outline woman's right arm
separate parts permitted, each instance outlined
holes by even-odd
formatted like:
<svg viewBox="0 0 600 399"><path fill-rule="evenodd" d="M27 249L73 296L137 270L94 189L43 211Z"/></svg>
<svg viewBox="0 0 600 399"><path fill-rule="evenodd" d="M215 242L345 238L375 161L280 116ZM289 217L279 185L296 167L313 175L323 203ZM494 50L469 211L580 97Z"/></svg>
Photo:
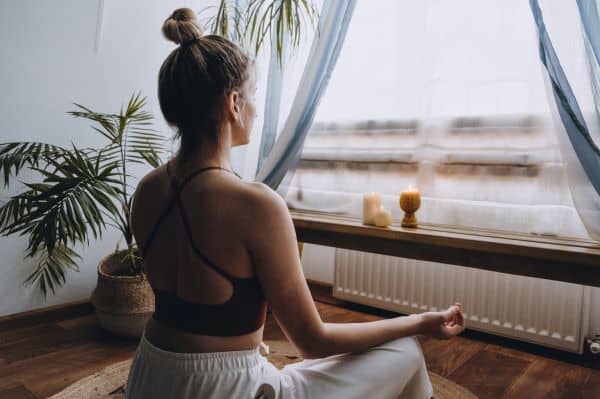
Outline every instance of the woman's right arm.
<svg viewBox="0 0 600 399"><path fill-rule="evenodd" d="M443 312L431 312L376 321L357 323L323 323L317 311L301 267L295 231L292 220L284 200L275 192L261 183L255 183L250 198L246 203L244 218L247 244L266 298L274 316L285 334L305 358L318 358L342 353L362 351L397 338L418 334L424 334L441 338L449 338L463 331L462 313L459 306L454 306Z"/></svg>

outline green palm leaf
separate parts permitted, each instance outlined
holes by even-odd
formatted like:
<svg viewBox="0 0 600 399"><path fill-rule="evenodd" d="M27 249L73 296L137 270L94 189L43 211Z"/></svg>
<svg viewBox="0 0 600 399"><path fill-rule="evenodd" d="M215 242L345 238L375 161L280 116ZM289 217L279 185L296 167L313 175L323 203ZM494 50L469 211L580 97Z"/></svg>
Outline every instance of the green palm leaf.
<svg viewBox="0 0 600 399"><path fill-rule="evenodd" d="M237 7L236 2L225 0L221 0L218 6L209 6L200 10L199 14L202 15L207 11L214 12L213 16L206 18L206 21L203 26L203 30L214 35L219 35L231 40L234 40L241 44L244 39L244 22L246 19L245 11L241 7Z"/></svg>
<svg viewBox="0 0 600 399"><path fill-rule="evenodd" d="M25 280L23 284L28 285L37 284L43 295L47 296L49 289L55 294L55 287L66 282L66 274L67 270L80 271L76 261L81 258L75 251L65 246L60 245L55 248L51 254L44 250L40 251L37 266Z"/></svg>
<svg viewBox="0 0 600 399"><path fill-rule="evenodd" d="M249 0L247 7L247 15L244 33L254 45L254 50L257 54L269 36L271 39L271 46L276 50L279 63L282 63L284 48L284 43L289 42L292 49L298 48L302 34L303 25L309 24L315 29L318 16L318 10L312 1L308 0Z"/></svg>
<svg viewBox="0 0 600 399"><path fill-rule="evenodd" d="M142 109L146 103L146 98L141 98L139 94L132 97L128 103L126 110L122 114L121 120L125 121L123 126L126 155L126 160L138 163L146 163L153 167L157 167L161 165L164 152L165 138L152 128L152 115Z"/></svg>
<svg viewBox="0 0 600 399"><path fill-rule="evenodd" d="M92 128L106 138L112 143L118 143L120 140L119 132L116 123L118 115L113 114L97 113L82 105L75 103L73 104L81 110L79 111L70 111L68 114L77 118L82 118L90 120L97 123L100 126L92 126Z"/></svg>
<svg viewBox="0 0 600 399"><path fill-rule="evenodd" d="M61 147L45 143L37 142L9 142L5 143L0 143L0 171L3 175L5 187L9 186L11 175L18 175L23 167L37 167L41 164L47 164L49 159L59 159L68 151Z"/></svg>

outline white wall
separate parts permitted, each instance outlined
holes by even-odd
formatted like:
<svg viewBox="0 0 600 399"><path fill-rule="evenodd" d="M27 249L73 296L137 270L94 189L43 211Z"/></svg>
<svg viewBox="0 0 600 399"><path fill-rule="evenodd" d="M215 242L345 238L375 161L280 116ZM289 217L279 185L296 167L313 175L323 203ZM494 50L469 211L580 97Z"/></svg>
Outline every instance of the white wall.
<svg viewBox="0 0 600 399"><path fill-rule="evenodd" d="M29 0L5 0L0 3L0 46L3 52L0 67L0 80L4 95L0 97L0 141L35 140L64 145L76 144L93 146L102 143L102 138L92 130L86 122L72 118L66 112L74 109L72 103L77 102L103 112L116 112L135 90L149 98L147 108L155 117L155 127L169 138L172 134L163 121L157 98L157 79L159 67L174 45L163 38L160 29L166 17L177 7L188 6L200 10L215 1L162 0L158 1L136 0L121 1L117 0L57 0L51 1ZM79 273L69 272L66 285L59 288L55 296L49 294L47 303L34 287L22 287L22 282L34 266L33 262L23 260L26 238L12 236L0 239L0 316L88 298L96 282L96 266L100 258L113 249L120 236L116 231L108 231L101 240L81 250L82 258ZM232 163L239 172L244 163L244 150L234 152ZM18 191L18 187L13 187L9 193L2 187L0 203ZM101 21L101 32L97 29Z"/></svg>

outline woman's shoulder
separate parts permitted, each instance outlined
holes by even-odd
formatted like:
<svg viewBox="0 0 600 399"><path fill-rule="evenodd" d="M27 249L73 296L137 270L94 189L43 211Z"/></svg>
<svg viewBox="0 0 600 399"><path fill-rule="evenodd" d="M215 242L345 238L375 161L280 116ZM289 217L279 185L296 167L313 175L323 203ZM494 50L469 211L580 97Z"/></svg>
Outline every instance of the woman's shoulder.
<svg viewBox="0 0 600 399"><path fill-rule="evenodd" d="M289 217L289 212L285 200L275 191L266 184L259 182L245 182L244 194L239 197L240 202L238 207L241 219L247 224L254 227L277 224Z"/></svg>
<svg viewBox="0 0 600 399"><path fill-rule="evenodd" d="M136 188L136 192L145 191L153 191L161 187L164 183L166 172L166 167L164 164L153 169L146 174L141 178L139 180Z"/></svg>
<svg viewBox="0 0 600 399"><path fill-rule="evenodd" d="M246 196L249 201L249 205L259 209L271 209L274 207L280 207L286 203L277 192L267 185L261 182L246 182L247 191Z"/></svg>

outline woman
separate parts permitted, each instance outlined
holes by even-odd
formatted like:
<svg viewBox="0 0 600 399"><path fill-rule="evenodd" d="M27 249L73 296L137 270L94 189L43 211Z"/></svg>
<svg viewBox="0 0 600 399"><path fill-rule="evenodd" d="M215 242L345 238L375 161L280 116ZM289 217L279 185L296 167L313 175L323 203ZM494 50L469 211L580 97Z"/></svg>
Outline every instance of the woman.
<svg viewBox="0 0 600 399"><path fill-rule="evenodd" d="M244 182L232 172L229 157L231 147L247 144L256 112L254 98L256 89L252 61L231 42L219 36L203 36L192 9L178 9L164 22L163 35L180 45L165 60L160 70L158 91L161 109L167 122L176 128L182 145L178 154L164 166L157 168L142 179L137 188L132 214L133 232L143 254L147 276L156 296L156 311L146 327L130 371L127 390L127 398L252 398L261 396L283 398L431 398L432 391L421 350L414 334L423 334L439 338L449 338L463 331L463 316L459 303L442 312L432 312L365 323L323 323L316 309L302 271L293 224L284 200L264 184ZM260 354L267 301L282 330L306 360L278 370Z"/></svg>

